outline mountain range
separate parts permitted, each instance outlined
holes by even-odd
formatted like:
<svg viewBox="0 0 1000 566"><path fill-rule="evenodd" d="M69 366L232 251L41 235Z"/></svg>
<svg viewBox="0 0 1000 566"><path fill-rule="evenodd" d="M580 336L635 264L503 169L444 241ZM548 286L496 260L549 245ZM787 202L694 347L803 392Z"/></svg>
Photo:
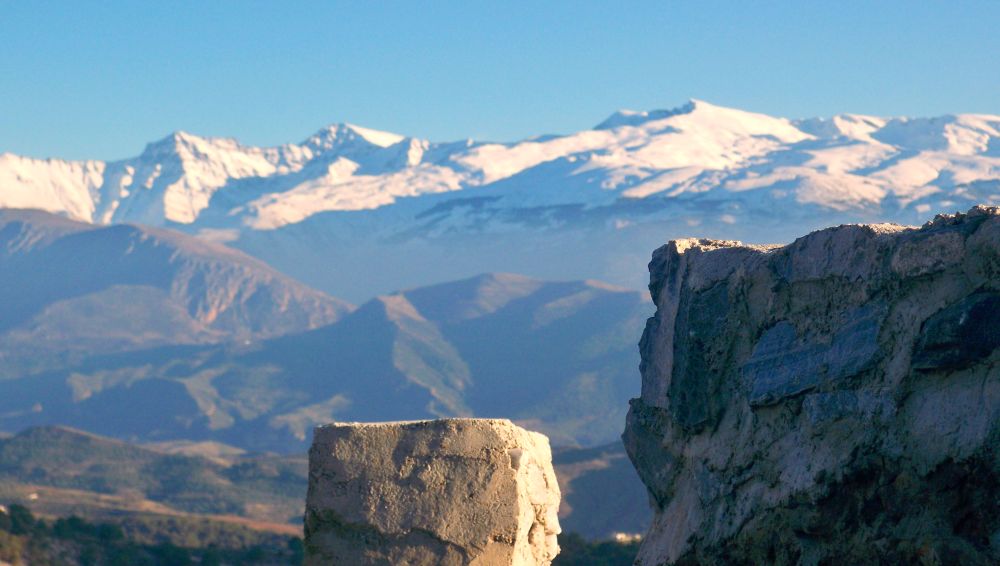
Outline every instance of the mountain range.
<svg viewBox="0 0 1000 566"><path fill-rule="evenodd" d="M252 500L237 473L277 470L280 482L299 485L302 463L233 459L232 450L302 454L313 425L334 420L390 420L458 416L505 417L550 436L567 485L567 501L577 516L612 517L579 529L599 536L628 525L643 495L617 442L629 402L639 391L637 341L652 307L644 287L650 252L672 238L692 235L757 242L783 242L812 228L857 221L917 222L970 203L1000 203L1000 116L962 114L935 118L887 118L853 115L793 121L694 101L674 110L620 111L591 129L567 135L544 135L512 143L434 142L343 124L326 127L299 144L262 148L180 132L147 146L138 157L113 162L48 160L0 154L0 360L0 430L13 432L36 426L64 425L139 443L221 450L210 466L55 429L39 429L0 443L0 462L11 481L77 489L73 481L116 482L107 462L120 457L174 481L192 469L205 480L188 501L169 504L190 512L211 489L221 489L229 506ZM31 447L48 443L69 454L105 450L105 461L39 478L32 467L10 468L12 461L32 461ZM610 487L624 493L621 509L592 510L589 495ZM292 509L284 499L279 504L283 523Z"/></svg>
<svg viewBox="0 0 1000 566"><path fill-rule="evenodd" d="M389 420L460 416L507 417L549 434L558 445L596 445L617 439L629 398L638 392L636 342L650 307L646 294L593 281L550 282L512 274L496 273L378 296L356 307L293 281L240 252L175 231L130 225L100 226L75 222L42 211L0 211L0 286L9 300L1 306L0 345L0 430L16 431L28 426L58 424L137 441L218 440L246 449L287 452L305 449L312 426L334 420Z"/></svg>
<svg viewBox="0 0 1000 566"><path fill-rule="evenodd" d="M170 230L131 225L101 226L75 221L39 211L0 209L0 292L7 299L0 304L0 379L13 377L101 353L114 353L165 345L224 343L256 340L319 327L335 322L353 310L353 305L302 285L253 258L229 248Z"/></svg>
<svg viewBox="0 0 1000 566"><path fill-rule="evenodd" d="M591 129L565 135L544 135L512 143L466 141L439 143L339 123L321 130L301 143L265 148L245 146L232 139L205 138L180 131L147 146L138 157L112 162L35 159L8 154L0 155L0 206L39 208L82 221L104 224L130 222L177 229L229 244L318 289L356 302L395 290L495 271L517 272L548 279L598 278L633 288L642 287L648 251L670 238L691 235L782 242L804 231L839 222L874 221L922 222L937 212L1000 201L1000 116L963 114L931 118L890 118L845 114L826 119L785 119L693 101L677 109L643 112L619 111Z"/></svg>

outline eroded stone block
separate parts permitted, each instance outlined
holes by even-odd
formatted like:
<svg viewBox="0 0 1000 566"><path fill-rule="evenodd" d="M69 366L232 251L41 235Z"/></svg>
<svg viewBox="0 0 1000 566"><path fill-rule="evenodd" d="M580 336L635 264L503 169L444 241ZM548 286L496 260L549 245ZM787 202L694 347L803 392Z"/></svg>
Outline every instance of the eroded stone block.
<svg viewBox="0 0 1000 566"><path fill-rule="evenodd" d="M310 452L310 472L305 521L307 565L423 564L500 566L549 564L558 552L556 536L560 531L557 516L560 494L551 463L551 453L547 437L516 426L504 419L446 419L427 421L387 423L337 423L317 428Z"/></svg>

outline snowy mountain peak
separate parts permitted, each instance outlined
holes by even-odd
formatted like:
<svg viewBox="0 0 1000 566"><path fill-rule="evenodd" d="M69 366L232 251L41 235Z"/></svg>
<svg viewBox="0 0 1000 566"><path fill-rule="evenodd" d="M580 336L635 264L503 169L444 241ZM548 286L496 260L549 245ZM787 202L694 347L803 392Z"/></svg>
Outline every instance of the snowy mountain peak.
<svg viewBox="0 0 1000 566"><path fill-rule="evenodd" d="M205 138L182 131L175 131L161 139L147 144L142 155L151 157L156 156L189 154L194 149L218 144L225 145L238 145L235 140L222 138Z"/></svg>
<svg viewBox="0 0 1000 566"><path fill-rule="evenodd" d="M372 146L380 148L386 148L403 140L404 136L387 132L366 128L347 123L336 123L321 129L302 144L321 152L347 147Z"/></svg>
<svg viewBox="0 0 1000 566"><path fill-rule="evenodd" d="M783 142L795 142L811 137L799 129L789 120L717 105L691 98L685 105L673 109L645 111L622 110L614 114L595 128L596 131L615 130L625 127L638 128L648 131L652 135L668 135L683 132L693 133L703 138L725 138L734 139L745 136L771 136Z"/></svg>
<svg viewBox="0 0 1000 566"><path fill-rule="evenodd" d="M625 126L639 126L650 121L659 120L682 114L688 114L694 111L699 104L703 105L705 103L691 98L685 105L672 109L665 109L646 111L639 111L624 109L617 111L595 127L594 130L606 130L613 129Z"/></svg>
<svg viewBox="0 0 1000 566"><path fill-rule="evenodd" d="M689 104L691 111L677 114L666 121L670 125L682 131L694 132L707 137L729 137L734 140L742 136L769 137L785 143L796 143L812 137L798 129L789 119L711 104L700 100L692 100Z"/></svg>
<svg viewBox="0 0 1000 566"><path fill-rule="evenodd" d="M365 139L370 142L381 147L387 147L398 143L404 139L404 136L398 134L362 127L348 123L344 125Z"/></svg>
<svg viewBox="0 0 1000 566"><path fill-rule="evenodd" d="M512 143L438 143L344 123L328 125L302 143L265 148L240 145L235 139L202 137L179 131L149 145L139 157L110 163L33 160L7 154L0 156L0 206L34 207L97 223L130 222L201 226L205 211L212 230L271 230L298 223L325 212L360 212L406 203L405 217L420 225L424 208L450 211L428 225L441 232L529 223L528 217L556 207L591 210L647 199L643 206L691 206L709 201L735 209L717 214L728 226L740 222L739 216L758 209L764 214L800 206L816 206L838 211L868 211L879 206L937 208L929 201L949 203L954 199L936 195L974 195L983 203L1000 199L1000 127L1000 116L966 114L931 118L885 118L847 114L821 119L791 120L692 100L674 109L616 112L595 128L564 135L535 137ZM443 207L447 200L493 204L487 205ZM506 219L496 209L528 211ZM609 225L628 226L632 220L615 218ZM555 221L558 215L531 221L544 225Z"/></svg>

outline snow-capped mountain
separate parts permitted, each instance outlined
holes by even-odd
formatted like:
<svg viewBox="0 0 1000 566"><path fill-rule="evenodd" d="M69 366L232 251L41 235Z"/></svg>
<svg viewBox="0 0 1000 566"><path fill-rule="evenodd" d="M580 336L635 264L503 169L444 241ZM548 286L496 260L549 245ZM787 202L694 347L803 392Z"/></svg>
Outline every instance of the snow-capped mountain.
<svg viewBox="0 0 1000 566"><path fill-rule="evenodd" d="M116 162L73 162L0 155L0 206L40 208L90 222L165 225L231 243L312 284L350 299L366 298L377 292L496 270L517 271L545 277L601 277L617 283L639 284L650 249L670 237L695 235L779 242L805 230L837 222L885 220L918 223L938 212L965 208L971 203L1000 203L1000 116L967 114L919 119L842 115L827 119L789 120L693 101L679 109L644 112L619 111L594 128L565 136L541 136L513 143L431 142L344 124L327 127L300 144L268 148L246 147L235 141L176 133L147 147L139 157Z"/></svg>

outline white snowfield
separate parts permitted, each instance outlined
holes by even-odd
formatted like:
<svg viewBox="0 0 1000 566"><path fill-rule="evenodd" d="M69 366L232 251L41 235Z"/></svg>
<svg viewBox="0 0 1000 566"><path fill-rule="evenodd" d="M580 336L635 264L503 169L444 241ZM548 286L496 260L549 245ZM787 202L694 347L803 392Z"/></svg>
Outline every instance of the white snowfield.
<svg viewBox="0 0 1000 566"><path fill-rule="evenodd" d="M502 210L570 206L585 210L644 201L667 207L671 202L728 202L713 221L735 225L747 211L773 211L804 206L844 213L880 211L888 218L902 211L918 216L933 210L965 207L967 202L1000 203L1000 116L967 114L918 119L841 115L828 119L789 120L693 101L679 109L644 112L619 111L595 128L563 136L545 136L512 143L453 142L437 143L344 124L327 127L300 144L266 148L243 146L233 139L205 138L181 132L149 145L139 157L113 162L36 159L5 153L0 156L0 207L37 208L96 223L132 222L210 230L271 230L301 222L321 212L374 210L426 195L461 192L463 198L485 197ZM455 212L449 223L481 222ZM503 221L492 215L495 230L504 230ZM618 218L611 225L621 228L631 221Z"/></svg>

